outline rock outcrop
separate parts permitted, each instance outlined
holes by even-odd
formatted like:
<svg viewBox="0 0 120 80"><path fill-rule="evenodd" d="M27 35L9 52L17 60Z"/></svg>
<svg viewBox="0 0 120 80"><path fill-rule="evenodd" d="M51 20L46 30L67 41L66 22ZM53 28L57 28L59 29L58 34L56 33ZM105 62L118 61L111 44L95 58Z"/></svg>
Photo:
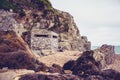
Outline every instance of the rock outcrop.
<svg viewBox="0 0 120 80"><path fill-rule="evenodd" d="M95 52L94 57L96 60L101 62L103 68L104 68L108 65L112 64L114 61L115 54L114 47L115 46L109 45L105 45L107 44L103 45L99 48L93 51Z"/></svg>
<svg viewBox="0 0 120 80"><path fill-rule="evenodd" d="M2 68L6 67L10 69L28 69L38 71L44 70L43 71L48 67L44 65L46 64L41 63L39 60L38 61L32 52L30 50L28 46L21 37L20 37L13 31L0 31L0 37L1 35L0 40L0 68Z"/></svg>
<svg viewBox="0 0 120 80"><path fill-rule="evenodd" d="M72 16L69 13L61 11L54 9L49 1L50 0L26 0L28 1L20 0L22 1L16 0L2 0L0 1L5 3L0 3L1 4L0 8L6 10L10 10L14 12L12 13L16 12L14 17L19 24L19 26L15 27L16 31L26 38L28 38L27 35L23 35L21 34L25 31L30 31L34 28L40 30L40 29L44 29L48 30L53 31L59 34L59 49L66 50L76 50L83 51L90 50L90 46L91 46L90 42L88 41L86 37L82 37L80 34L78 29L74 21ZM9 6L4 6L2 5L6 4ZM29 42L27 41L26 41L27 43ZM27 40L29 39L24 39Z"/></svg>
<svg viewBox="0 0 120 80"><path fill-rule="evenodd" d="M120 73L115 70L110 69L102 70L102 67L100 62L95 60L94 56L92 55L94 55L94 51L87 51L85 52L84 52L82 56L75 61L68 61L63 67L63 69L67 70L71 70L72 72L72 74L79 76L80 79L85 80L119 80L120 78Z"/></svg>
<svg viewBox="0 0 120 80"><path fill-rule="evenodd" d="M52 80L120 80L120 73L114 70L105 68L107 65L111 65L114 61L115 56L114 51L114 47L109 45L104 45L98 49L94 51L90 51L90 47L90 43L85 36L81 36L72 16L69 13L60 11L53 8L49 0L0 0L0 52L0 80ZM50 31L56 32L58 34L59 38L59 48L61 51L64 50L74 50L85 51L77 60L73 60L69 61L62 67L56 64L54 64L50 67L47 66L36 58L35 54L32 53L30 49L31 48L29 43L28 38L30 38L29 35L23 34L25 31L30 32L34 29L38 29L36 30L44 29ZM69 72L68 73L64 70L69 70ZM24 40L20 37L24 37ZM5 74L10 74L8 75Z"/></svg>
<svg viewBox="0 0 120 80"><path fill-rule="evenodd" d="M17 22L14 17L14 13L8 12L9 11L0 10L0 23L1 21L0 26L0 67L1 69L5 67L6 67L10 69L29 69L37 71L43 70L43 66L45 71L45 68L47 68L47 66L44 66L46 65L42 63L38 60L36 58L29 48L28 46L22 38L14 31L16 26L19 26Z"/></svg>
<svg viewBox="0 0 120 80"><path fill-rule="evenodd" d="M115 54L114 61L114 62L106 67L106 69L113 69L120 72L120 55L119 54Z"/></svg>
<svg viewBox="0 0 120 80"><path fill-rule="evenodd" d="M83 53L84 54L80 56L82 57L80 57L75 61L70 61L63 66L64 69L71 70L74 75L79 75L77 76L85 78L88 77L90 75L95 75L99 74L99 72L101 68L101 64L98 62L96 62L93 56L93 53L95 52L91 51L87 51ZM71 67L70 69L68 68Z"/></svg>
<svg viewBox="0 0 120 80"><path fill-rule="evenodd" d="M19 80L120 80L120 73L116 71L111 69L103 70L101 68L101 64L99 62L95 61L94 56L93 58L94 52L92 51L86 51L86 53L85 51L81 57L80 57L75 61L70 61L64 65L63 69L62 70L58 65L54 65L53 64L54 68L59 69L59 71L63 71L64 68L66 70L71 70L72 72L72 74L68 73L70 74L66 73L68 74L63 73L59 72L61 73L49 73L49 72L47 73L41 72L29 74L21 75L19 78Z"/></svg>

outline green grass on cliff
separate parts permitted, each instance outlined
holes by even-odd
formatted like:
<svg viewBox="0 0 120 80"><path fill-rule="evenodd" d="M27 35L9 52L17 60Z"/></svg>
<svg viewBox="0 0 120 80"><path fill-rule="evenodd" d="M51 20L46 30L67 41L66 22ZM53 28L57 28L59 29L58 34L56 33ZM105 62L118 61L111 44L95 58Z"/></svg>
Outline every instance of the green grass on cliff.
<svg viewBox="0 0 120 80"><path fill-rule="evenodd" d="M46 0L37 0L40 2L45 5L46 5L47 8L50 9L52 8L52 6L50 2Z"/></svg>
<svg viewBox="0 0 120 80"><path fill-rule="evenodd" d="M9 9L13 9L15 13L16 12L18 11L18 7L12 3L11 3L6 0L0 0L0 9L9 10Z"/></svg>
<svg viewBox="0 0 120 80"><path fill-rule="evenodd" d="M14 12L17 12L25 8L29 8L27 9L31 8L35 9L33 8L37 9L35 8L42 9L43 8L44 10L44 8L49 10L53 8L52 7L51 3L47 0L0 0L0 9L9 10L9 9L13 9Z"/></svg>

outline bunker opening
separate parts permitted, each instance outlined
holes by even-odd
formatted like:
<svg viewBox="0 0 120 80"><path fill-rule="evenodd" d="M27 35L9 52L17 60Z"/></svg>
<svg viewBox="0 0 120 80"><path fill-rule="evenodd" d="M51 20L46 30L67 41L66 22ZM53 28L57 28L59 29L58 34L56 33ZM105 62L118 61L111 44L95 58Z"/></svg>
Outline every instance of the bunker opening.
<svg viewBox="0 0 120 80"><path fill-rule="evenodd" d="M53 38L59 38L57 36L53 36Z"/></svg>
<svg viewBox="0 0 120 80"><path fill-rule="evenodd" d="M48 35L44 35L36 34L33 36L38 37L48 37Z"/></svg>

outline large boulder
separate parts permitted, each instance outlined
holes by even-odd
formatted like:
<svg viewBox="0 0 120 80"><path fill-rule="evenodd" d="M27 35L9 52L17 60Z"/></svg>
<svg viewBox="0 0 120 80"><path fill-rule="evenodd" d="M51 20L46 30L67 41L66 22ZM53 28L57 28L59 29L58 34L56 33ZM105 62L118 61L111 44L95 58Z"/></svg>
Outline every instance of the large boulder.
<svg viewBox="0 0 120 80"><path fill-rule="evenodd" d="M68 62L64 64L63 68L66 70L71 70L72 72L72 74L79 76L80 79L85 80L120 80L120 73L118 71L111 69L109 69L103 70L100 62L95 60L94 55L94 51L88 51L84 52L76 61L68 61Z"/></svg>
<svg viewBox="0 0 120 80"><path fill-rule="evenodd" d="M94 57L96 60L101 62L102 66L102 68L104 68L108 65L112 64L114 61L115 54L114 47L115 46L109 45L104 44L104 45L101 46L101 47L94 50Z"/></svg>
<svg viewBox="0 0 120 80"><path fill-rule="evenodd" d="M67 70L71 70L72 71L76 63L76 61L75 60L71 60L67 62L66 62L63 67L63 69Z"/></svg>
<svg viewBox="0 0 120 80"><path fill-rule="evenodd" d="M115 53L114 46L110 45L102 45L99 50L101 53L105 54L105 60L107 65L108 63L108 65L112 63L114 61L114 57Z"/></svg>
<svg viewBox="0 0 120 80"><path fill-rule="evenodd" d="M72 73L79 76L79 77L83 77L84 78L89 76L90 75L95 75L99 74L99 72L101 68L101 64L98 62L96 62L93 56L94 52L92 51L88 51L84 52L81 56L82 57L80 57L75 61L69 61L68 63L64 64L63 68L69 70L67 69L72 70Z"/></svg>
<svg viewBox="0 0 120 80"><path fill-rule="evenodd" d="M88 75L94 75L99 74L99 72L101 64L98 62L96 62L93 56L93 51L88 51L84 52L82 56L76 60L76 63L73 69L73 74L78 75L81 77L85 77L83 78L88 77Z"/></svg>

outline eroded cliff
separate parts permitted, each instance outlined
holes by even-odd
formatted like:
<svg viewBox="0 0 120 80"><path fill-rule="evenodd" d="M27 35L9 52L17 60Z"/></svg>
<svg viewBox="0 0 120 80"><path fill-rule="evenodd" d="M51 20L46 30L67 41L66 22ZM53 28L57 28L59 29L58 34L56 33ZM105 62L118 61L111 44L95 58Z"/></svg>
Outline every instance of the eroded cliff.
<svg viewBox="0 0 120 80"><path fill-rule="evenodd" d="M83 51L90 50L91 43L88 41L86 37L82 37L80 34L78 29L75 23L73 18L69 13L57 10L54 8L52 6L50 2L51 1L45 0L20 0L22 1L14 0L1 0L2 3L0 3L0 8L6 10L10 10L15 15L14 17L17 22L17 24L19 24L19 26L17 25L15 28L16 32L20 33L23 37L28 36L26 35L22 35L22 33L26 31L31 31L33 29L37 29L39 30L44 29L55 32L59 34L59 49L66 50L76 50Z"/></svg>

